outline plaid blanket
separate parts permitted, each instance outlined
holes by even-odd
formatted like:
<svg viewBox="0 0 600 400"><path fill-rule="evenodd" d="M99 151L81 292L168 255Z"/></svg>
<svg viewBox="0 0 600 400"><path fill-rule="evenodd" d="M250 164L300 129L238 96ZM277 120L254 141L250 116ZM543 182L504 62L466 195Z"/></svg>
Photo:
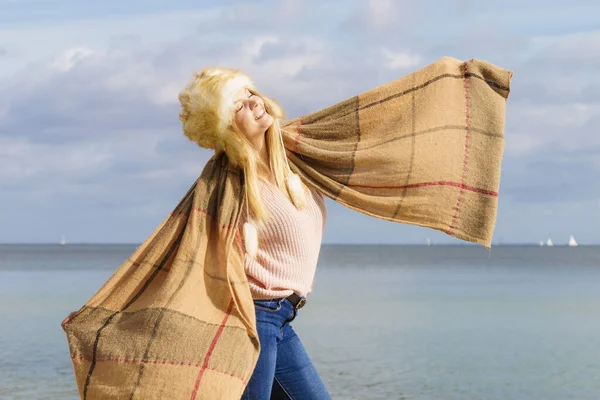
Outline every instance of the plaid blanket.
<svg viewBox="0 0 600 400"><path fill-rule="evenodd" d="M242 171L230 164L222 151L210 159L199 177L173 211L76 314L64 324L81 399L239 399L252 373L260 351L253 304L244 269L244 247L237 227L244 195L244 177ZM474 60L462 62L452 58L444 58L404 77L317 112L282 123L284 141L291 167L309 184L341 204L374 217L438 229L450 235L490 247L496 216L506 103L512 73L484 61Z"/></svg>

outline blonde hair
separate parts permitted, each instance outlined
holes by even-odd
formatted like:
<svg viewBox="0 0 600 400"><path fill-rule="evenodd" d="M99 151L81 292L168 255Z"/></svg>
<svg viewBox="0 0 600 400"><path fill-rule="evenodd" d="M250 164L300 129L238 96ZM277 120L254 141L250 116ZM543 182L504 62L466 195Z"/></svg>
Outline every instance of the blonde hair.
<svg viewBox="0 0 600 400"><path fill-rule="evenodd" d="M277 102L262 95L256 90L251 79L240 71L223 68L210 68L194 74L191 80L179 96L182 109L179 117L182 122L184 135L204 148L214 149L216 153L225 152L232 164L243 169L248 203L255 220L261 224L270 216L260 196L259 179L267 176L269 169L273 172L276 186L300 209L305 208L307 203L293 198L285 181L293 174L288 165L278 120L284 118L284 112ZM234 107L233 96L240 88L245 88L263 100L266 112L274 118L274 122L265 132L265 143L270 165L265 165L246 136L235 126L233 115ZM302 190L307 187L302 183Z"/></svg>

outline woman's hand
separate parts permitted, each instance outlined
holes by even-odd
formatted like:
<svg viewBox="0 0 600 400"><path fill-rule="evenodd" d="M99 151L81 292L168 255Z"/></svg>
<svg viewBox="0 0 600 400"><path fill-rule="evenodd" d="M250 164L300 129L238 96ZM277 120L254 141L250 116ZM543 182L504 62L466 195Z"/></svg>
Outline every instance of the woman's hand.
<svg viewBox="0 0 600 400"><path fill-rule="evenodd" d="M73 311L61 322L61 326L65 331L65 324L67 324L75 315L78 311Z"/></svg>

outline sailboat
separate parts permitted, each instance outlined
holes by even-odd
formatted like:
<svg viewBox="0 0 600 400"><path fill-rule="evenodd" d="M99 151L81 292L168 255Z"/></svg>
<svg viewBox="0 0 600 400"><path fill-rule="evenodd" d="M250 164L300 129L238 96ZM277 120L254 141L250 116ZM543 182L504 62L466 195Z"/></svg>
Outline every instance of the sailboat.
<svg viewBox="0 0 600 400"><path fill-rule="evenodd" d="M549 238L548 237L546 244L546 245L550 247L553 246L552 240Z"/></svg>
<svg viewBox="0 0 600 400"><path fill-rule="evenodd" d="M63 234L61 241L58 243L61 245L66 245L66 242L65 237Z"/></svg>
<svg viewBox="0 0 600 400"><path fill-rule="evenodd" d="M539 246L543 247L544 246L544 242L543 241L539 241Z"/></svg>
<svg viewBox="0 0 600 400"><path fill-rule="evenodd" d="M572 247L578 246L578 244L575 240L573 235L570 235L570 237L568 245Z"/></svg>

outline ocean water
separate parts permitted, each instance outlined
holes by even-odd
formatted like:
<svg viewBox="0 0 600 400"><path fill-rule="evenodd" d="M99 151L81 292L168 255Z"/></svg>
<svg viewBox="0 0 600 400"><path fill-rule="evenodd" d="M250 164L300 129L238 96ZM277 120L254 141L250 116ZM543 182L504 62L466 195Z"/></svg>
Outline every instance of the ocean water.
<svg viewBox="0 0 600 400"><path fill-rule="evenodd" d="M415 399L430 400L473 399L506 400L600 400L600 247L558 247L496 246L491 251L475 246L350 246L326 245L322 247L313 294L293 324L334 399ZM0 245L0 399L78 399L65 335L59 324L69 312L79 308L135 249L136 245Z"/></svg>

